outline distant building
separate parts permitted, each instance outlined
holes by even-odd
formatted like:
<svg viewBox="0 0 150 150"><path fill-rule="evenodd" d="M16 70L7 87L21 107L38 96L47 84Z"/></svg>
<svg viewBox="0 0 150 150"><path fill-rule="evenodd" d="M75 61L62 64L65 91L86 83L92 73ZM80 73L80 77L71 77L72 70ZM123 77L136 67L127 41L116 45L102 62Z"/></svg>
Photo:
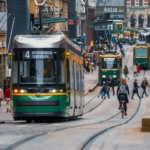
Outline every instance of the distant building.
<svg viewBox="0 0 150 150"><path fill-rule="evenodd" d="M137 28L150 27L150 0L126 0L126 9L127 7L126 11L127 23L128 27Z"/></svg>
<svg viewBox="0 0 150 150"><path fill-rule="evenodd" d="M7 17L6 4L6 0L0 0L0 87L2 87L3 89L4 84L4 80L6 76L6 61L7 47L6 49L7 45L6 47L7 33Z"/></svg>
<svg viewBox="0 0 150 150"><path fill-rule="evenodd" d="M50 30L50 33L55 33L59 31L62 31L67 37L68 35L68 4L68 0L47 0L42 11L42 18L43 28L46 28ZM39 11L37 6L35 5L34 0L29 0L30 14L34 15L34 25L38 27L39 25ZM43 0L41 0L42 3Z"/></svg>

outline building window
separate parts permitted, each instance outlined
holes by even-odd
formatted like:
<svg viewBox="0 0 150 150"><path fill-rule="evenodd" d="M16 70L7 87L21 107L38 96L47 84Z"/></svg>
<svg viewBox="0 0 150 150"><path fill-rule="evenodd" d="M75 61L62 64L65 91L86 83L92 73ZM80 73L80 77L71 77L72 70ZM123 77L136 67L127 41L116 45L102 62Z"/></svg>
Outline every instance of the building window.
<svg viewBox="0 0 150 150"><path fill-rule="evenodd" d="M135 0L131 0L131 6L135 6Z"/></svg>
<svg viewBox="0 0 150 150"><path fill-rule="evenodd" d="M148 6L150 6L150 0L148 0Z"/></svg>
<svg viewBox="0 0 150 150"><path fill-rule="evenodd" d="M4 2L0 2L0 12L5 12L6 11L6 7Z"/></svg>
<svg viewBox="0 0 150 150"><path fill-rule="evenodd" d="M139 24L139 28L143 28L144 20L144 16L141 14L140 14L138 19L140 20L138 20Z"/></svg>
<svg viewBox="0 0 150 150"><path fill-rule="evenodd" d="M143 6L143 0L139 0L139 6Z"/></svg>

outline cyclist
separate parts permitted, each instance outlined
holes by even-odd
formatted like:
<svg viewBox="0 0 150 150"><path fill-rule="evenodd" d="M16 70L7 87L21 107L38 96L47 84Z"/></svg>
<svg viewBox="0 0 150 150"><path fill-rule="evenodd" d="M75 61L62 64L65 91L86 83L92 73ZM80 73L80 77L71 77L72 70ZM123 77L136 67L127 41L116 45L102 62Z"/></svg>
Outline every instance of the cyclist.
<svg viewBox="0 0 150 150"><path fill-rule="evenodd" d="M128 97L129 93L129 88L127 83L125 79L123 77L118 87L117 91L117 95L119 102L119 110L121 107L121 99L122 101L121 97L124 96L123 102L124 101L125 101L124 105L125 115L127 115L127 103L129 103Z"/></svg>

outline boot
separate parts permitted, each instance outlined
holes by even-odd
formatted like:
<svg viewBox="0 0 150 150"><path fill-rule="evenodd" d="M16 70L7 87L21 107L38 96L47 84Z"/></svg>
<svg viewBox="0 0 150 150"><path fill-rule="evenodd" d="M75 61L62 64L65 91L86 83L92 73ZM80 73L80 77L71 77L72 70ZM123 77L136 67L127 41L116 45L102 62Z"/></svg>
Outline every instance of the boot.
<svg viewBox="0 0 150 150"><path fill-rule="evenodd" d="M127 112L125 112L125 116L127 116Z"/></svg>
<svg viewBox="0 0 150 150"><path fill-rule="evenodd" d="M11 113L11 109L9 109L9 113Z"/></svg>
<svg viewBox="0 0 150 150"><path fill-rule="evenodd" d="M6 114L9 110L7 107Z"/></svg>

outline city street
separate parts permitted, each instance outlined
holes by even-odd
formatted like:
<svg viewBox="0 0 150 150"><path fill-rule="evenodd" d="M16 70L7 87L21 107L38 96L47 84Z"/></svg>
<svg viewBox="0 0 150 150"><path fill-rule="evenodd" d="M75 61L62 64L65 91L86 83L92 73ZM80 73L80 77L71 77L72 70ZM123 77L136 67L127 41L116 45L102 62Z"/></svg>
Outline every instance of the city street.
<svg viewBox="0 0 150 150"><path fill-rule="evenodd" d="M65 122L57 122L59 121L48 123L50 122L38 123L26 123L23 121L18 122L12 121L11 114L5 113L5 105L3 101L2 106L0 109L0 120L7 121L0 125L0 150L34 150L41 149L46 150L53 149L58 150L62 149L69 150L85 149L96 150L132 150L136 149L139 150L143 149L145 150L149 150L150 144L149 142L150 138L150 133L141 131L141 121L143 116L149 116L150 112L150 97L145 97L140 100L135 94L133 101L131 98L128 105L128 115L122 119L120 111L118 108L118 101L116 95L112 95L112 91L110 91L112 98L103 100L101 97L97 97L100 88L98 85L93 92L89 92L85 97L85 102L84 115L77 119ZM133 46L124 46L126 54L123 60L123 67L126 63L129 69L129 80L127 80L130 90L130 98L133 90L133 83L135 78L133 76ZM96 75L97 71L95 71L94 74L86 74L85 76L86 83L88 79L89 79L94 77L95 81L90 81L88 86L85 82L85 87L93 87L97 79ZM142 69L140 76L141 77L137 77L139 86L144 77L148 77L147 78L150 83L150 72L149 70L145 72ZM85 144L92 136L93 138L86 146ZM147 90L148 96L150 93L150 89L148 86ZM143 90L140 89L140 95Z"/></svg>

